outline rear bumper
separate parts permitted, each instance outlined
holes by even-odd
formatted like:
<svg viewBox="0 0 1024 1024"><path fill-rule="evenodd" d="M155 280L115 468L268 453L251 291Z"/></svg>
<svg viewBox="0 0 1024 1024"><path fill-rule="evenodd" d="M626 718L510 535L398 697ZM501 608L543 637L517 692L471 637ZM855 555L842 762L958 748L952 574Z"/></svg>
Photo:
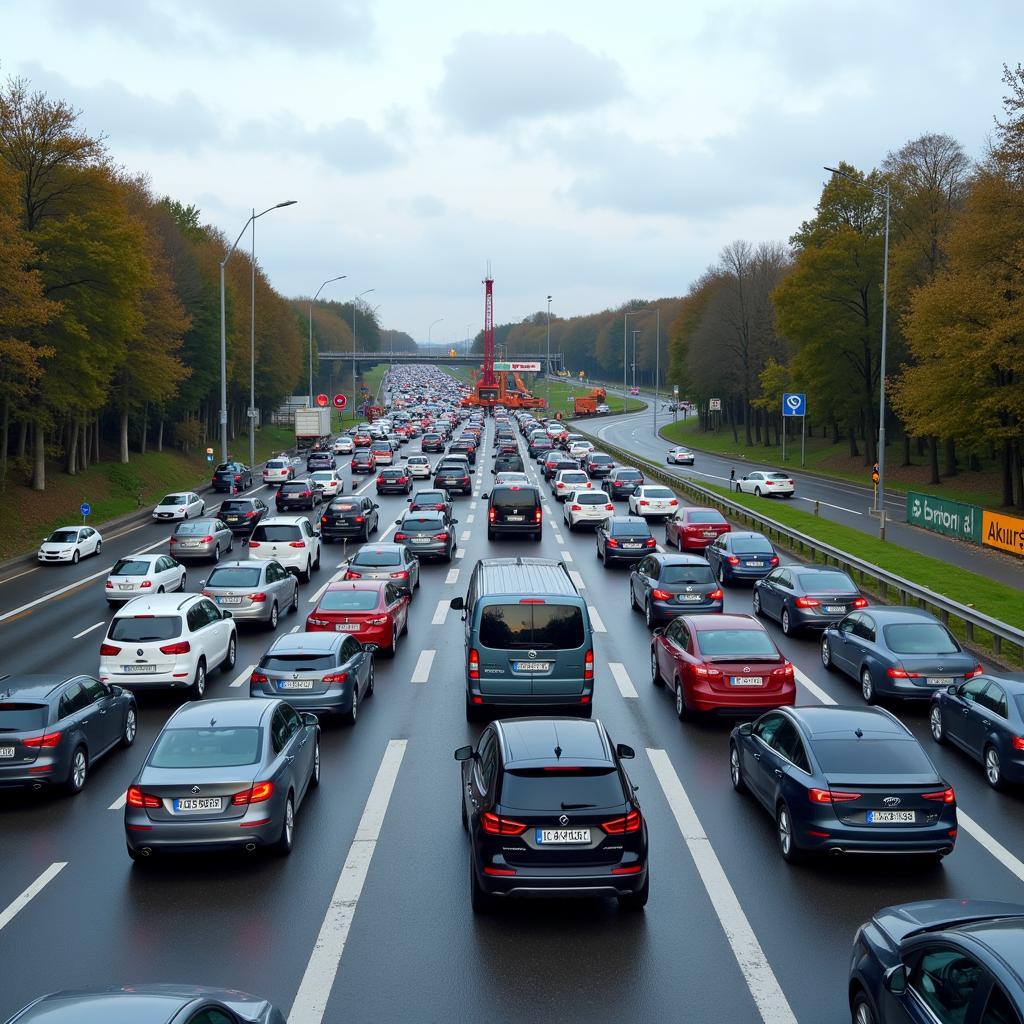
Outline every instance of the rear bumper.
<svg viewBox="0 0 1024 1024"><path fill-rule="evenodd" d="M503 534L517 535L518 534L530 534L541 531L544 523L535 521L519 523L496 522L488 523L488 531L496 535Z"/></svg>
<svg viewBox="0 0 1024 1024"><path fill-rule="evenodd" d="M688 686L684 689L687 708L698 713L726 716L757 714L780 707L794 705L796 697L795 683L791 682L776 690L768 690L763 687L745 689L740 687L730 688L728 692Z"/></svg>
<svg viewBox="0 0 1024 1024"><path fill-rule="evenodd" d="M612 898L631 895L642 890L647 882L648 870L647 865L637 874L613 875L609 868L515 868L515 876L494 876L476 872L481 889L490 895L511 898Z"/></svg>
<svg viewBox="0 0 1024 1024"><path fill-rule="evenodd" d="M567 690L574 686L580 687L576 691L557 694L535 694L528 690L532 685L529 680L522 680L523 693L485 693L471 686L468 690L470 701L474 706L496 709L506 708L520 710L532 708L568 708L578 710L592 705L593 695L593 684L571 681L565 684Z"/></svg>
<svg viewBox="0 0 1024 1024"><path fill-rule="evenodd" d="M940 821L933 825L910 828L894 828L883 826L871 829L865 827L844 825L836 820L821 822L811 819L795 825L794 837L799 848L812 852L832 853L909 855L944 854L952 851L955 845L957 828L955 821ZM811 831L828 833L827 837L807 834Z"/></svg>
<svg viewBox="0 0 1024 1024"><path fill-rule="evenodd" d="M280 837L282 826L281 811L265 809L255 810L260 805L254 805L244 817L222 822L176 820L172 822L157 822L148 819L144 812L125 816L125 835L127 846L136 853L146 850L178 853L203 852L214 850L243 849L251 843L257 847L271 845ZM258 825L248 823L258 822L265 822Z"/></svg>
<svg viewBox="0 0 1024 1024"><path fill-rule="evenodd" d="M65 756L59 755L55 757L40 756L30 762L22 761L14 763L5 763L0 766L0 789L9 788L25 788L40 787L47 784L62 783L67 779L69 768Z"/></svg>
<svg viewBox="0 0 1024 1024"><path fill-rule="evenodd" d="M271 693L258 686L250 686L250 699L271 699L280 698L287 701L296 711L323 714L337 714L351 712L353 691L351 684L347 683L341 688L335 688L328 692L318 694L284 690Z"/></svg>
<svg viewBox="0 0 1024 1024"><path fill-rule="evenodd" d="M176 547L171 554L177 561L181 562L189 560L204 560L213 559L215 545L198 549L190 549L182 550Z"/></svg>
<svg viewBox="0 0 1024 1024"><path fill-rule="evenodd" d="M669 622L680 615L703 614L719 614L723 612L723 602L690 604L683 605L654 601L651 605L652 618L659 622Z"/></svg>

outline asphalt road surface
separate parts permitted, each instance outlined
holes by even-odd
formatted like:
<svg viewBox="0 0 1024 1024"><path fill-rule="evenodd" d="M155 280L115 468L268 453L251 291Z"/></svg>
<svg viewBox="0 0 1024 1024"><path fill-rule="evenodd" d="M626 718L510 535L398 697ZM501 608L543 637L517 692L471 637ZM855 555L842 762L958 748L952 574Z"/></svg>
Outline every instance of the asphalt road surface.
<svg viewBox="0 0 1024 1024"><path fill-rule="evenodd" d="M179 696L142 695L138 743L99 762L79 797L0 793L0 1017L55 988L148 981L186 981L256 991L291 1012L291 1024L360 1019L382 1024L463 1020L748 1022L835 1024L849 1020L845 991L850 943L856 927L882 905L924 898L977 897L1024 901L1024 806L1020 794L997 794L985 784L980 767L928 738L924 710L898 709L958 792L961 828L956 850L937 868L925 870L894 858L836 859L793 868L780 861L769 816L730 788L726 724L680 724L668 693L650 685L648 630L629 608L626 569L602 570L592 534L563 531L560 505L550 500L542 544L486 541L485 502L491 446L484 444L473 497L456 499L460 556L449 565L427 565L396 660L378 662L375 696L362 705L355 729L324 724L322 786L300 809L292 857L204 857L133 867L125 852L121 806L126 787ZM595 709L614 739L638 750L629 768L650 825L652 894L645 913L623 913L611 902L527 902L475 919L469 905L467 843L459 822L459 772L451 752L480 733L463 718L464 660L461 622L445 603L464 591L476 559L521 553L566 560L593 611L597 657ZM163 547L168 526L146 524L105 539L103 557L0 580L0 635L5 673L97 671L99 639L110 616L102 593L106 570L119 555ZM798 669L800 702L861 704L856 684L823 672L813 639L787 639L770 624L775 640ZM246 699L248 669L271 642L269 634L242 629L236 670L211 675L207 696ZM279 631L298 627L340 561L341 546L327 546L321 572L301 588L300 617L283 616ZM383 535L405 504L403 497L380 498ZM750 589L729 589L726 611L750 611ZM197 590L203 570L189 567L189 588Z"/></svg>

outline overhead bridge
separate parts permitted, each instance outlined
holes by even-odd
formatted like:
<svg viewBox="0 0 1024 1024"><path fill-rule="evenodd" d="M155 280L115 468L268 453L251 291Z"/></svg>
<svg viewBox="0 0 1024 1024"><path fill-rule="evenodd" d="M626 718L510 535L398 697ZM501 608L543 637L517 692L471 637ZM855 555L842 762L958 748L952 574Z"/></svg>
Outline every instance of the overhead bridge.
<svg viewBox="0 0 1024 1024"><path fill-rule="evenodd" d="M438 366L451 365L480 366L482 362L482 354L478 353L452 355L403 351L395 352L330 352L320 351L319 360L334 360L344 362L356 362L362 364L377 364L385 362L396 364L425 364ZM506 358L515 362L538 362L543 367L547 354L517 353ZM563 361L561 352L551 352L549 359L549 372L554 373L563 369Z"/></svg>

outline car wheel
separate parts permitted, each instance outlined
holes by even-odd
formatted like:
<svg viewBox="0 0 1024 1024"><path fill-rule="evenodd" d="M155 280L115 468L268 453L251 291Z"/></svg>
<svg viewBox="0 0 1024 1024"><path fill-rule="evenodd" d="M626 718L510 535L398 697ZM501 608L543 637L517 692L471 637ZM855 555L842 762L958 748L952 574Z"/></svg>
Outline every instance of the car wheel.
<svg viewBox="0 0 1024 1024"><path fill-rule="evenodd" d="M931 708L929 716L929 724L932 737L935 742L942 744L946 742L943 719L941 709L936 705Z"/></svg>
<svg viewBox="0 0 1024 1024"><path fill-rule="evenodd" d="M221 667L222 671L230 671L235 667L237 655L237 637L233 634L229 640L228 650L225 659L222 663Z"/></svg>
<svg viewBox="0 0 1024 1024"><path fill-rule="evenodd" d="M861 682L862 696L867 704L874 704L876 700L876 695L874 689L873 680L869 669L866 666L861 673Z"/></svg>
<svg viewBox="0 0 1024 1024"><path fill-rule="evenodd" d="M299 608L298 584L297 581L293 591L293 597L289 609L290 613L297 613Z"/></svg>
<svg viewBox="0 0 1024 1024"><path fill-rule="evenodd" d="M372 696L374 693L375 678L374 673L374 662L372 656L371 656L365 693L366 698Z"/></svg>
<svg viewBox="0 0 1024 1024"><path fill-rule="evenodd" d="M468 691L465 695L465 715L466 721L472 723L480 721L482 716L481 709L472 703Z"/></svg>
<svg viewBox="0 0 1024 1024"><path fill-rule="evenodd" d="M472 852L469 857L471 908L474 914L486 914L493 910L494 903L494 897L483 891L478 882Z"/></svg>
<svg viewBox="0 0 1024 1024"><path fill-rule="evenodd" d="M636 599L632 581L630 579L629 588L630 609L634 611L639 611L640 607Z"/></svg>
<svg viewBox="0 0 1024 1024"><path fill-rule="evenodd" d="M787 637L792 636L792 625L788 608L784 607L781 616L781 626L783 634Z"/></svg>
<svg viewBox="0 0 1024 1024"><path fill-rule="evenodd" d="M651 679L653 685L659 687L664 686L664 680L661 676L655 652L652 650L650 655Z"/></svg>
<svg viewBox="0 0 1024 1024"><path fill-rule="evenodd" d="M272 606L269 618L267 624L268 631L273 631L277 629L279 618L279 613L277 604L275 600Z"/></svg>
<svg viewBox="0 0 1024 1024"><path fill-rule="evenodd" d="M655 623L651 604L649 599L646 599L644 608L645 622L649 629L654 629Z"/></svg>
<svg viewBox="0 0 1024 1024"><path fill-rule="evenodd" d="M863 991L859 991L854 997L852 1004L852 1020L853 1024L876 1024L876 1018L866 995Z"/></svg>
<svg viewBox="0 0 1024 1024"><path fill-rule="evenodd" d="M79 551L76 548L72 555L71 561L72 565L77 565L80 559Z"/></svg>
<svg viewBox="0 0 1024 1024"><path fill-rule="evenodd" d="M187 573L182 573L182 574L178 588L179 592L184 592L186 587L187 579Z"/></svg>
<svg viewBox="0 0 1024 1024"><path fill-rule="evenodd" d="M835 671L835 666L832 660L830 647L827 636L823 636L821 641L820 654L821 661L824 668L829 671Z"/></svg>
<svg viewBox="0 0 1024 1024"><path fill-rule="evenodd" d="M392 635L390 648L385 652L388 657L392 659L397 655L397 647L398 633L397 626L393 625L392 628Z"/></svg>
<svg viewBox="0 0 1024 1024"><path fill-rule="evenodd" d="M994 789L998 790L1002 789L1004 784L1001 769L1001 762L998 751L994 746L990 744L985 748L984 755L984 765L986 778L990 786Z"/></svg>
<svg viewBox="0 0 1024 1024"><path fill-rule="evenodd" d="M157 594L161 594L165 593L164 587L162 585L158 587Z"/></svg>
<svg viewBox="0 0 1024 1024"><path fill-rule="evenodd" d="M345 724L349 726L353 726L357 723L358 713L359 695L358 686L354 684L353 691L352 702L350 710L343 714L342 718Z"/></svg>
<svg viewBox="0 0 1024 1024"><path fill-rule="evenodd" d="M777 840L782 857L788 863L798 863L801 859L801 853L795 844L793 836L793 827L791 814L788 807L785 803L780 803L776 815L776 830Z"/></svg>
<svg viewBox="0 0 1024 1024"><path fill-rule="evenodd" d="M646 906L649 896L649 873L640 889L636 892L619 896L618 901L620 909L627 911L640 911Z"/></svg>
<svg viewBox="0 0 1024 1024"><path fill-rule="evenodd" d="M287 856L292 852L294 837L294 798L290 791L286 801L281 833L275 845L275 852L281 856Z"/></svg>
<svg viewBox="0 0 1024 1024"><path fill-rule="evenodd" d="M755 487L754 492L755 496L760 497L762 493L760 488L759 487Z"/></svg>
<svg viewBox="0 0 1024 1024"><path fill-rule="evenodd" d="M718 567L717 573L717 577L720 584L724 587L726 583L724 566L720 563Z"/></svg>
<svg viewBox="0 0 1024 1024"><path fill-rule="evenodd" d="M316 558L311 568L315 571L319 571L321 566L321 550L318 544L316 552Z"/></svg>
<svg viewBox="0 0 1024 1024"><path fill-rule="evenodd" d="M369 542L370 531L368 523L364 528L362 539L363 544Z"/></svg>
<svg viewBox="0 0 1024 1024"><path fill-rule="evenodd" d="M488 529L487 536L488 541L494 541L496 536L493 530Z"/></svg>
<svg viewBox="0 0 1024 1024"><path fill-rule="evenodd" d="M131 704L127 709L120 744L123 748L131 747L135 741L137 733L137 709Z"/></svg>
<svg viewBox="0 0 1024 1024"><path fill-rule="evenodd" d="M730 774L733 787L736 792L743 793L747 792L747 787L743 775L741 762L739 752L735 743L730 743Z"/></svg>
<svg viewBox="0 0 1024 1024"><path fill-rule="evenodd" d="M676 712L678 717L681 721L685 721L689 714L686 704L683 685L677 676L674 680L675 702Z"/></svg>
<svg viewBox="0 0 1024 1024"><path fill-rule="evenodd" d="M214 563L219 562L220 556L220 547L218 543L215 548L213 555L213 559Z"/></svg>
<svg viewBox="0 0 1024 1024"><path fill-rule="evenodd" d="M84 747L80 746L73 752L68 776L65 785L67 792L72 795L76 795L81 792L84 787L88 771L88 758Z"/></svg>
<svg viewBox="0 0 1024 1024"><path fill-rule="evenodd" d="M307 565L301 574L302 582L309 583L311 579L312 567L311 560L307 560Z"/></svg>
<svg viewBox="0 0 1024 1024"><path fill-rule="evenodd" d="M760 617L763 613L760 596L758 590L755 588L752 599L753 609L754 614Z"/></svg>
<svg viewBox="0 0 1024 1024"><path fill-rule="evenodd" d="M195 676L191 688L191 697L194 699L202 699L205 693L206 685L206 666L204 661L200 660L197 666Z"/></svg>
<svg viewBox="0 0 1024 1024"><path fill-rule="evenodd" d="M460 816L463 830L467 832L469 831L469 821L466 807L465 792L463 791L460 798L461 812Z"/></svg>
<svg viewBox="0 0 1024 1024"><path fill-rule="evenodd" d="M320 784L321 768L321 761L320 744L319 735L315 740L313 764L309 786L313 789L318 788Z"/></svg>
<svg viewBox="0 0 1024 1024"><path fill-rule="evenodd" d="M228 543L227 553L230 554L233 550L233 534Z"/></svg>
<svg viewBox="0 0 1024 1024"><path fill-rule="evenodd" d="M102 541L98 541L96 547L94 551L94 555L99 556L102 550Z"/></svg>
<svg viewBox="0 0 1024 1024"><path fill-rule="evenodd" d="M608 568L609 563L606 549L601 552L601 561L604 568Z"/></svg>

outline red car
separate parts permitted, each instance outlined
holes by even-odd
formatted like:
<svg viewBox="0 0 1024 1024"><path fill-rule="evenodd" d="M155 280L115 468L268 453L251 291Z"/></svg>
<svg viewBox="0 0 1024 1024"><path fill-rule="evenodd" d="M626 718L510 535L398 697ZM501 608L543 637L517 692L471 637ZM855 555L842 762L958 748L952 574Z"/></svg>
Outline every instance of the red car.
<svg viewBox="0 0 1024 1024"><path fill-rule="evenodd" d="M372 436L369 433L361 432L353 435L353 443L356 448L365 448L370 446L373 440Z"/></svg>
<svg viewBox="0 0 1024 1024"><path fill-rule="evenodd" d="M783 656L764 627L751 615L720 614L715 616L683 615L672 620L666 628L655 630L651 643L652 682L659 687L667 682L674 692L677 713L682 720L695 713L735 713L753 715L781 706L791 706L796 702L794 667Z"/></svg>
<svg viewBox="0 0 1024 1024"><path fill-rule="evenodd" d="M731 528L721 513L714 509L695 507L682 507L666 524L666 546L675 546L681 551L702 551L722 534L730 532Z"/></svg>
<svg viewBox="0 0 1024 1024"><path fill-rule="evenodd" d="M323 631L350 633L363 643L374 643L387 656L394 657L399 636L407 632L410 597L392 583L381 580L362 580L358 581L332 583L326 589L307 619L306 630L310 632Z"/></svg>
<svg viewBox="0 0 1024 1024"><path fill-rule="evenodd" d="M368 450L358 450L354 453L351 463L351 472L354 474L360 472L373 473L376 469L377 461L373 452Z"/></svg>

